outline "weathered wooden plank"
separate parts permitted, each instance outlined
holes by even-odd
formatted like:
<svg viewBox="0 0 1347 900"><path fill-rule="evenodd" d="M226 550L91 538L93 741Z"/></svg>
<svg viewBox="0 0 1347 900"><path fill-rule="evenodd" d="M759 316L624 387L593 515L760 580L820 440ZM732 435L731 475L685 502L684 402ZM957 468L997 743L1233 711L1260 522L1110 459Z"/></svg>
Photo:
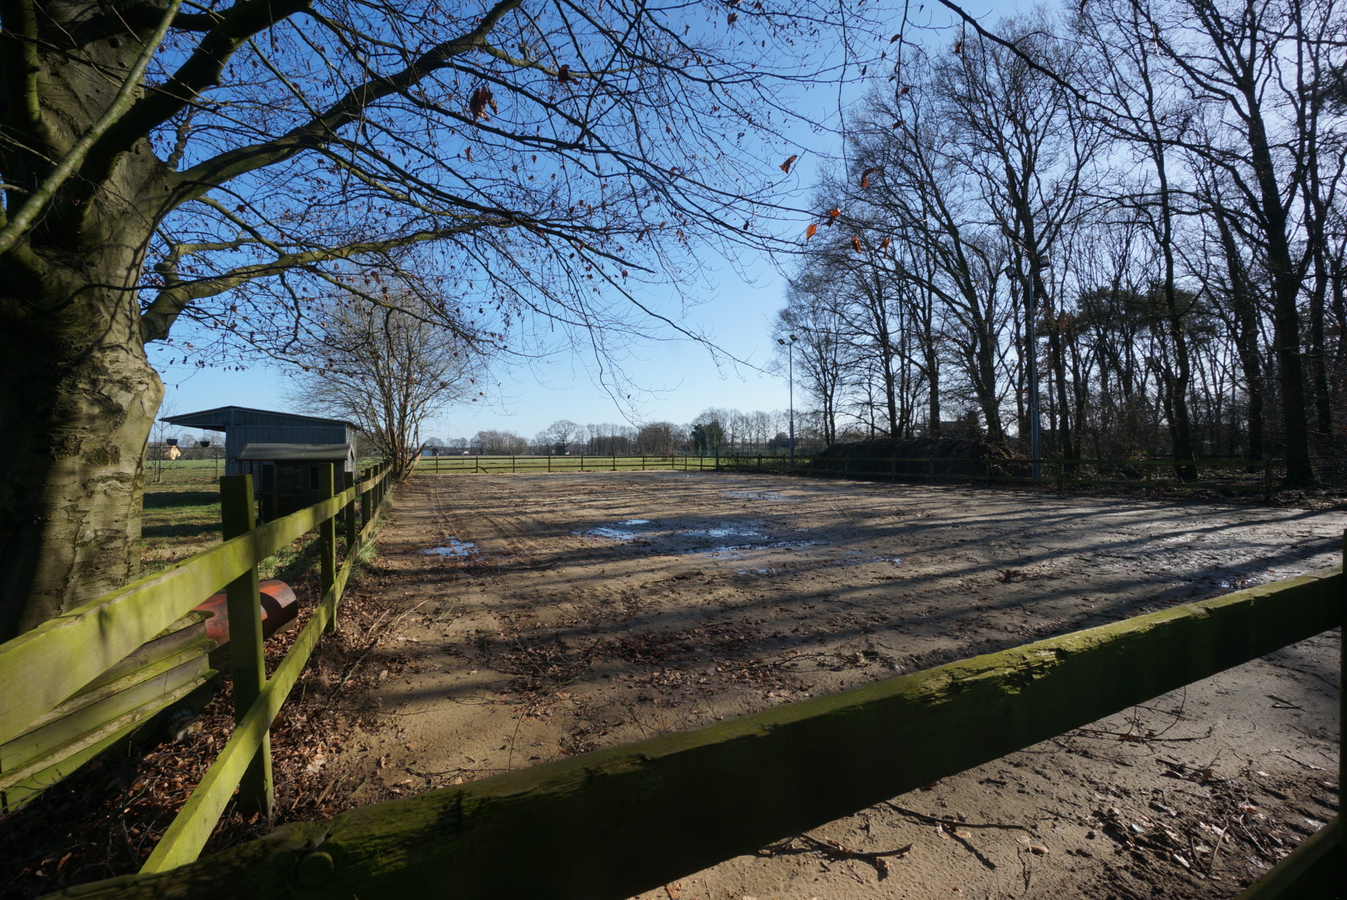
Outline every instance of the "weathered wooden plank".
<svg viewBox="0 0 1347 900"><path fill-rule="evenodd" d="M347 552L352 552L357 539L356 504L354 499L344 507L342 515L343 521L343 535ZM342 472L343 494L351 491L355 484L353 472Z"/></svg>
<svg viewBox="0 0 1347 900"><path fill-rule="evenodd" d="M1269 871L1238 895L1237 900L1303 900L1340 897L1343 886L1343 853L1340 814L1304 842Z"/></svg>
<svg viewBox="0 0 1347 900"><path fill-rule="evenodd" d="M263 560L337 513L349 497L344 493L219 545L76 608L0 646L0 742L24 732L29 724L117 663L256 562Z"/></svg>
<svg viewBox="0 0 1347 900"><path fill-rule="evenodd" d="M201 635L194 643L117 680L76 696L37 721L30 730L0 746L0 790L15 779L13 774L36 760L50 758L56 750L154 700L159 694L176 687L187 680L202 677L208 668L206 656L214 646L214 642Z"/></svg>
<svg viewBox="0 0 1347 900"><path fill-rule="evenodd" d="M230 622L230 653L235 721L240 722L266 684L264 639L259 594L258 566L253 565L227 585L227 605ZM238 785L240 811L246 815L259 811L270 821L274 797L274 785L270 751L269 733L264 732ZM256 510L251 475L224 476L220 481L220 490L223 536L227 539L252 532L256 526Z"/></svg>
<svg viewBox="0 0 1347 900"><path fill-rule="evenodd" d="M318 552L320 564L320 591L325 594L330 588L335 577L337 553L336 541L337 527L337 517L342 511L319 525L319 537ZM322 495L329 498L336 496L336 475L334 466L329 463L319 466L319 488Z"/></svg>
<svg viewBox="0 0 1347 900"><path fill-rule="evenodd" d="M152 640L143 645L79 690L67 703L91 691L132 674L171 654L179 652L182 648L194 645L205 636L204 623L212 614L194 609L176 620Z"/></svg>
<svg viewBox="0 0 1347 900"><path fill-rule="evenodd" d="M167 830L142 868L141 874L167 871L195 860L208 839L249 765L249 761L267 738L269 728L334 615L338 591L335 587L322 600L282 662L248 711L239 722L234 732L189 799ZM345 566L342 571L348 574L350 566ZM344 584L345 574L338 580Z"/></svg>
<svg viewBox="0 0 1347 900"><path fill-rule="evenodd" d="M80 737L47 759L36 763L12 774L13 783L0 790L0 809L13 810L26 803L39 793L72 773L86 762L123 739L155 715L197 690L216 674L207 669L203 674L177 686L166 693L160 692L153 701Z"/></svg>
<svg viewBox="0 0 1347 900"><path fill-rule="evenodd" d="M549 898L624 898L1097 719L1338 625L1343 576L1338 569L1163 611L777 708L716 725L567 759L399 801L348 811L327 822L289 824L269 836L182 868L88 885L65 892L70 897L359 897L365 900L427 894L461 899L535 896L543 886Z"/></svg>

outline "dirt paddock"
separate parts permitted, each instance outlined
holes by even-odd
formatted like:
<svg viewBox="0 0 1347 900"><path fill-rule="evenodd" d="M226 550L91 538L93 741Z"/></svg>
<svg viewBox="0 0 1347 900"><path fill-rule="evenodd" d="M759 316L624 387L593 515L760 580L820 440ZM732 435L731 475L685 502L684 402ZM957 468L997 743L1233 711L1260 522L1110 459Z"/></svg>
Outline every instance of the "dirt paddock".
<svg viewBox="0 0 1347 900"><path fill-rule="evenodd" d="M387 601L380 645L367 661L376 686L364 693L347 686L340 703L376 709L375 725L352 736L328 762L329 772L365 778L358 803L407 794L676 730L1337 564L1347 514L1267 507L734 475L651 472L580 475L420 476L399 490L373 577ZM1155 701L652 891L644 897L674 900L986 897L1231 897L1336 811L1339 635L1330 632Z"/></svg>

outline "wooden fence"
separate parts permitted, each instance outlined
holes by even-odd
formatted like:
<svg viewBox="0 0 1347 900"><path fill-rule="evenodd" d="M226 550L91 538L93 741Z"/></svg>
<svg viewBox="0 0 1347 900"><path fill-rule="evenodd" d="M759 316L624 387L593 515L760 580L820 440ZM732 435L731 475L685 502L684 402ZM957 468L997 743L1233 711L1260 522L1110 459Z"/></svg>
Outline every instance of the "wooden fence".
<svg viewBox="0 0 1347 900"><path fill-rule="evenodd" d="M433 456L420 458L417 470L422 473L463 474L545 473L649 470L672 469L682 458L670 456L564 455L542 456Z"/></svg>
<svg viewBox="0 0 1347 900"><path fill-rule="evenodd" d="M579 756L340 814L329 821L295 823L201 861L170 870L164 866L68 891L81 898L295 898L441 896L462 899L539 896L599 900L629 897L1096 720L1340 625L1347 597L1341 566L1281 583L1245 590L779 707L718 724ZM1339 818L1241 896L1268 898L1317 878L1336 879L1341 855Z"/></svg>
<svg viewBox="0 0 1347 900"><path fill-rule="evenodd" d="M1122 487L1187 490L1198 489L1255 493L1270 497L1281 469L1275 460L1202 459L1189 463L1159 458L1104 460L1085 460L1039 459L1040 476L1032 476L1033 460L980 458L930 457L823 458L799 455L793 463L785 456L762 454L701 456L443 456L422 458L417 471L441 474L495 474L673 470L686 471L731 471L812 475L865 479L949 482L1033 484L1063 489L1083 487ZM1178 474L1186 469L1187 479Z"/></svg>
<svg viewBox="0 0 1347 900"><path fill-rule="evenodd" d="M145 873L168 869L195 860L237 787L240 805L269 812L272 796L268 728L335 613L358 552L371 537L375 519L389 487L388 467L365 471L358 483L348 472L338 493L332 465L320 467L325 501L286 517L255 528L251 475L220 479L224 541L218 546L90 602L0 646L0 746L14 750L0 773L0 789L15 806L140 726L210 677L204 656L215 644L189 628L201 620L191 609L222 588L227 589L236 730L142 869ZM257 567L269 557L315 529L318 533L321 600L270 681L265 678ZM168 689L162 673L188 671ZM338 568L338 531L344 536L345 560ZM186 629L192 640L174 640Z"/></svg>
<svg viewBox="0 0 1347 900"><path fill-rule="evenodd" d="M866 479L1029 484L1066 488L1087 487L1121 487L1188 490L1197 489L1248 492L1271 496L1280 467L1273 460L1203 459L1191 462L1159 458L1108 460L1051 458L1038 460L1039 476L1033 476L1034 460L938 457L816 458L796 460L795 471L805 474ZM722 458L721 467L773 471L783 468L773 456L755 463L753 457Z"/></svg>

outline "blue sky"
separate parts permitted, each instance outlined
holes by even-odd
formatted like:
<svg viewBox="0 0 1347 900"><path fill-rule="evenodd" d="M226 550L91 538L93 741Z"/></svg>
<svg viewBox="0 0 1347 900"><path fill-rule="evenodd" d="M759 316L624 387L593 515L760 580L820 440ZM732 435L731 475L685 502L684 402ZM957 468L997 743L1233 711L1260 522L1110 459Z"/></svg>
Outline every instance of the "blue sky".
<svg viewBox="0 0 1347 900"><path fill-rule="evenodd" d="M451 407L424 428L423 437L469 437L481 430L509 430L529 438L559 419L569 419L580 424L664 420L684 425L708 407L738 408L744 411L786 409L788 402L785 375L768 374L721 359L720 367L706 348L688 341L663 341L631 347L633 357L623 365L627 375L646 390L634 392L627 416L592 374L592 364L579 352L563 352L526 364L495 368L487 400ZM706 303L692 311L692 317L725 351L758 366L767 367L771 357L770 324L784 299L781 281L764 262L754 266L764 274L759 284L749 287L729 268ZM291 382L284 367L256 365L244 372L164 364L166 353L152 349L151 356L167 386L163 416L233 404L266 409L296 409L285 397Z"/></svg>
<svg viewBox="0 0 1347 900"><path fill-rule="evenodd" d="M627 358L618 362L634 389L619 402L599 384L593 360L580 347L512 365L501 363L491 370L486 398L474 403L451 406L423 428L423 437L470 437L480 430L508 430L530 438L560 418L581 424L662 421L686 424L708 407L769 411L788 408L788 390L784 373L763 372L772 362L771 324L784 301L784 279L767 259L744 257L737 262L754 282L749 284L726 260L708 258L686 321L709 338L726 354L717 358L704 346L688 340L650 340L626 346ZM246 372L168 363L169 356L181 357L181 348L170 352L155 344L149 353L167 388L161 416L231 405L283 410L299 410L286 396L293 384L285 366L254 364ZM665 310L677 306L674 297L653 295L639 298ZM814 175L801 175L798 185L808 187ZM735 364L729 357L746 361L747 365Z"/></svg>
<svg viewBox="0 0 1347 900"><path fill-rule="evenodd" d="M717 360L707 348L687 340L642 342L625 347L629 356L619 364L635 389L620 403L600 386L593 361L579 348L514 366L500 364L491 373L488 397L473 404L451 406L423 428L423 437L470 437L480 430L507 430L530 438L559 418L581 423L668 421L685 425L707 408L774 411L788 408L788 388L784 374L773 366L772 322L785 301L785 279L769 259L744 255L731 262L718 257L707 257L685 323L712 339L727 355ZM170 353L154 345L149 352L167 387L162 416L227 405L286 410L299 408L286 398L291 382L284 366L256 364L245 372L166 363ZM798 146L782 154L800 153L800 159L781 183L792 205L805 206L820 170L840 148L831 130L799 128L792 135ZM837 94L817 91L818 119L826 125L836 121ZM654 294L638 298L660 309L677 308L671 290L667 297ZM974 13L985 13L993 4L981 1L968 6ZM859 96L865 87L858 83L849 88L849 100ZM1014 6L1005 3L996 13L1008 13Z"/></svg>

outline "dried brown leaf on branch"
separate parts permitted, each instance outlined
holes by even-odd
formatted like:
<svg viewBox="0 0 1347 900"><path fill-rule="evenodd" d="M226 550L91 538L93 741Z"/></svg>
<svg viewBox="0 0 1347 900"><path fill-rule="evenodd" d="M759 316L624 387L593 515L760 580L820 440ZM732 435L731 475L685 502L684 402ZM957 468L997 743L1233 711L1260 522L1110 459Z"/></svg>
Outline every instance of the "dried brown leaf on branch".
<svg viewBox="0 0 1347 900"><path fill-rule="evenodd" d="M497 112L498 108L490 89L485 86L480 86L471 94L469 102L469 110L474 120L487 119L487 107L493 112Z"/></svg>

